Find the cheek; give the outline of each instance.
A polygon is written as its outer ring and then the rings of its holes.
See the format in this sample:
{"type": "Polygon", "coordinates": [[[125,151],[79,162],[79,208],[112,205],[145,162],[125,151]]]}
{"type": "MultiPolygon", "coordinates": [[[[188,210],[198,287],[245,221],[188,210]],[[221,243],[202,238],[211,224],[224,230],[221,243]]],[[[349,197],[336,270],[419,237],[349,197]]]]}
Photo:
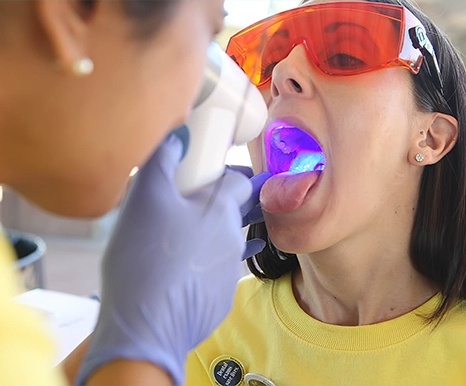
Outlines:
{"type": "Polygon", "coordinates": [[[205,20],[205,16],[202,11],[203,7],[197,2],[180,2],[181,12],[166,31],[165,35],[159,37],[160,45],[164,46],[163,54],[155,45],[152,66],[152,73],[156,72],[157,82],[152,83],[153,90],[158,93],[156,101],[165,105],[165,109],[162,114],[173,116],[172,127],[182,124],[188,116],[202,86],[204,69],[207,61],[207,50],[212,38],[211,30],[205,20]]]}
{"type": "Polygon", "coordinates": [[[258,87],[258,88],[262,95],[265,101],[267,106],[269,107],[272,101],[272,97],[270,87],[271,87],[271,83],[269,82],[264,85],[258,87]]]}
{"type": "MultiPolygon", "coordinates": [[[[167,62],[159,73],[146,82],[146,99],[139,98],[140,112],[143,113],[139,117],[139,124],[143,126],[150,124],[147,128],[148,131],[153,130],[156,126],[162,138],[171,130],[181,125],[185,122],[189,115],[202,86],[204,68],[206,59],[205,52],[201,46],[198,51],[192,51],[188,49],[183,50],[181,46],[177,52],[170,52],[171,55],[167,58],[167,62]],[[144,111],[141,107],[144,102],[146,105],[144,111]]],[[[152,68],[157,68],[157,62],[152,62],[152,68]]]]}
{"type": "Polygon", "coordinates": [[[204,69],[206,60],[205,56],[205,52],[200,49],[198,52],[188,53],[184,57],[182,61],[173,64],[174,68],[169,78],[164,81],[165,87],[163,88],[165,96],[161,97],[166,100],[167,104],[166,114],[172,114],[176,120],[172,127],[180,126],[188,117],[199,93],[202,86],[204,69]]]}
{"type": "Polygon", "coordinates": [[[264,161],[263,152],[263,148],[262,144],[263,140],[263,133],[256,138],[252,141],[250,141],[247,145],[251,160],[253,170],[255,175],[256,174],[260,173],[266,170],[266,166],[264,161]]]}

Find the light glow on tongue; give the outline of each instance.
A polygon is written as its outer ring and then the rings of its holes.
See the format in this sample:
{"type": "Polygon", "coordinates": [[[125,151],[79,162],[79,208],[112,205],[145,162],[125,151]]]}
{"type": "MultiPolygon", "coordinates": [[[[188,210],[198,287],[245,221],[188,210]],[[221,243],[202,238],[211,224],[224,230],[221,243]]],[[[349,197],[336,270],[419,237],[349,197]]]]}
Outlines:
{"type": "Polygon", "coordinates": [[[311,171],[320,171],[324,170],[326,163],[326,159],[321,147],[313,137],[299,128],[276,122],[266,130],[264,141],[268,170],[273,174],[288,172],[296,174],[311,171]]]}

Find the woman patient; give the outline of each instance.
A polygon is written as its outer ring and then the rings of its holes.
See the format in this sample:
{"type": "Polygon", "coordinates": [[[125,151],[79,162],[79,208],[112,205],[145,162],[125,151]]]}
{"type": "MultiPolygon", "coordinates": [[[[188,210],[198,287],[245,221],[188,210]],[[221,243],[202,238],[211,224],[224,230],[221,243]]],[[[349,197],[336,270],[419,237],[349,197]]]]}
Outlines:
{"type": "Polygon", "coordinates": [[[257,23],[232,37],[227,50],[264,94],[269,106],[269,123],[260,139],[249,146],[256,174],[269,169],[274,175],[262,187],[261,200],[265,222],[251,227],[249,238],[261,237],[269,243],[266,249],[247,262],[254,275],[241,280],[232,313],[210,338],[191,353],[188,364],[187,385],[227,384],[270,385],[466,385],[466,260],[465,151],[466,71],[449,39],[409,1],[383,0],[379,1],[314,1],[257,23]]]}

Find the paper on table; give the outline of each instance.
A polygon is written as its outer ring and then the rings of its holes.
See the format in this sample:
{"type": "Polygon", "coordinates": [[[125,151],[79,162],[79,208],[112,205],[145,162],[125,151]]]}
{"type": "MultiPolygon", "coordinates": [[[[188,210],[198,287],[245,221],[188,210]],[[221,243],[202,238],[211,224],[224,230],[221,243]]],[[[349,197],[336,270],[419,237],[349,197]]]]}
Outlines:
{"type": "Polygon", "coordinates": [[[55,336],[58,347],[58,355],[56,360],[56,364],[60,363],[63,359],[81,343],[94,329],[97,319],[100,304],[97,300],[89,298],[61,292],[41,289],[35,289],[19,295],[16,299],[19,303],[40,311],[46,315],[49,322],[52,333],[55,336]]]}

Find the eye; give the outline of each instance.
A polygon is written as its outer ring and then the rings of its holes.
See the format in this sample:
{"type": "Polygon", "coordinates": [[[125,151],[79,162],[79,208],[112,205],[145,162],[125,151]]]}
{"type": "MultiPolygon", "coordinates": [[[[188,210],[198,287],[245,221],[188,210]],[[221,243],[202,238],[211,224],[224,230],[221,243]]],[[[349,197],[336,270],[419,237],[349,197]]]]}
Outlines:
{"type": "Polygon", "coordinates": [[[275,66],[281,61],[288,56],[292,48],[289,38],[289,30],[282,25],[281,28],[276,31],[269,38],[267,33],[260,38],[266,42],[264,49],[260,55],[261,63],[261,80],[268,79],[272,76],[272,72],[275,66]]]}
{"type": "Polygon", "coordinates": [[[266,79],[271,78],[274,67],[279,63],[277,62],[273,62],[271,63],[262,63],[261,68],[261,79],[266,79]]]}
{"type": "Polygon", "coordinates": [[[326,60],[327,64],[332,68],[342,70],[357,70],[366,67],[367,64],[362,60],[356,57],[343,53],[339,53],[330,57],[326,60]]]}

